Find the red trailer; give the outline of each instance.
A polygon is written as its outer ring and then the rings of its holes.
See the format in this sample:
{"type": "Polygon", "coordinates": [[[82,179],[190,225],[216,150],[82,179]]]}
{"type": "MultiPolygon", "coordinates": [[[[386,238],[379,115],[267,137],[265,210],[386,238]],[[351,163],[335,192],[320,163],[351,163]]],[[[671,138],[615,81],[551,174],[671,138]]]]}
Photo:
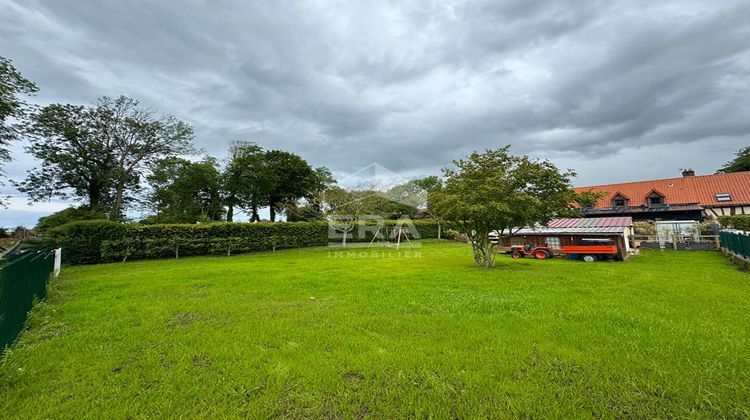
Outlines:
{"type": "Polygon", "coordinates": [[[619,257],[617,246],[610,239],[582,239],[583,245],[576,245],[562,246],[562,252],[575,259],[581,259],[586,262],[593,262],[597,260],[613,260],[619,257]]]}

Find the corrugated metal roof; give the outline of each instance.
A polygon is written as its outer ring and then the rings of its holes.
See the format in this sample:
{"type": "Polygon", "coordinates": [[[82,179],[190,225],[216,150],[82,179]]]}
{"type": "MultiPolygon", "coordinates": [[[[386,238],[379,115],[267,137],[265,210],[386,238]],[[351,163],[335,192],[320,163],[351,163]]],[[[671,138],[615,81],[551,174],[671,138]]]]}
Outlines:
{"type": "Polygon", "coordinates": [[[646,204],[646,198],[654,190],[663,195],[665,204],[698,204],[702,206],[733,206],[745,204],[750,204],[750,171],[733,173],[695,176],[613,184],[574,188],[576,192],[581,192],[591,190],[598,192],[607,192],[606,196],[596,203],[597,208],[612,207],[611,199],[618,193],[628,198],[631,206],[646,204]],[[716,194],[731,194],[731,201],[721,201],[716,200],[716,194]]]}
{"type": "Polygon", "coordinates": [[[625,231],[626,227],[594,227],[572,228],[561,228],[539,227],[534,228],[525,228],[518,230],[515,236],[519,236],[531,234],[569,235],[588,234],[620,234],[625,231]]]}
{"type": "Polygon", "coordinates": [[[516,235],[537,234],[569,234],[573,235],[580,234],[604,234],[623,233],[627,227],[632,226],[632,217],[603,217],[601,218],[566,218],[554,219],[546,226],[538,226],[531,228],[521,228],[516,235]]]}
{"type": "Polygon", "coordinates": [[[596,228],[619,227],[627,227],[632,225],[632,217],[603,217],[601,218],[561,218],[552,220],[548,225],[549,228],[596,228]]]}

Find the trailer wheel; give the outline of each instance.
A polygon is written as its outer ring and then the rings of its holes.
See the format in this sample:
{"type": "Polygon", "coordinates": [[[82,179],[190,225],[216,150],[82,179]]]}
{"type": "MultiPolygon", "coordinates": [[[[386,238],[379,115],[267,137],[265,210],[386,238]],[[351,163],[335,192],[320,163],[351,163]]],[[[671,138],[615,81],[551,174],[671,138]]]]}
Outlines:
{"type": "Polygon", "coordinates": [[[583,257],[583,261],[587,262],[588,263],[594,262],[596,261],[596,257],[592,255],[586,255],[584,256],[583,257]]]}
{"type": "Polygon", "coordinates": [[[523,257],[523,255],[519,252],[513,252],[512,254],[512,258],[515,259],[519,259],[523,257]]]}

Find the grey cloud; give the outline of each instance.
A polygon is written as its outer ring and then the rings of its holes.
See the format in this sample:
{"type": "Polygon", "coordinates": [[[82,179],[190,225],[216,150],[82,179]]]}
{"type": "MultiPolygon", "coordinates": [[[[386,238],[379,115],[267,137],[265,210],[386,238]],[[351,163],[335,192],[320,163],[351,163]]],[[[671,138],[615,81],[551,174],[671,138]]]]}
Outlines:
{"type": "Polygon", "coordinates": [[[585,167],[639,166],[638,155],[670,147],[684,166],[717,168],[730,157],[725,150],[750,144],[750,83],[746,77],[750,62],[750,8],[742,1],[560,1],[352,2],[315,1],[301,3],[218,1],[153,2],[0,0],[1,55],[14,59],[21,70],[41,86],[38,102],[92,103],[98,95],[130,95],[161,112],[168,112],[195,125],[197,143],[208,152],[221,157],[232,139],[254,140],[264,147],[292,150],[311,162],[344,174],[376,161],[393,170],[429,174],[472,151],[511,143],[515,152],[556,159],[582,173],[579,183],[611,182],[672,175],[674,169],[655,166],[642,173],[586,171],[585,167]]]}

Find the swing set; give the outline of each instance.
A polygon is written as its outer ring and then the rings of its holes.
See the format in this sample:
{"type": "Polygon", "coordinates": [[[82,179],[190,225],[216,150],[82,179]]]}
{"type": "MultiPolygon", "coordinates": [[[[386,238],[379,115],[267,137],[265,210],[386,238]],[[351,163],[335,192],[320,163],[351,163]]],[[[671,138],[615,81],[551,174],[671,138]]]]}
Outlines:
{"type": "MultiPolygon", "coordinates": [[[[404,230],[402,225],[400,225],[396,228],[394,227],[390,235],[395,241],[396,250],[398,251],[400,247],[401,243],[401,239],[404,238],[408,244],[411,249],[414,249],[410,239],[409,240],[408,232],[404,230]]],[[[368,249],[372,247],[376,239],[380,236],[382,240],[383,247],[390,247],[391,244],[385,234],[387,232],[387,228],[384,226],[379,226],[377,230],[372,239],[368,245],[368,249]]]]}

